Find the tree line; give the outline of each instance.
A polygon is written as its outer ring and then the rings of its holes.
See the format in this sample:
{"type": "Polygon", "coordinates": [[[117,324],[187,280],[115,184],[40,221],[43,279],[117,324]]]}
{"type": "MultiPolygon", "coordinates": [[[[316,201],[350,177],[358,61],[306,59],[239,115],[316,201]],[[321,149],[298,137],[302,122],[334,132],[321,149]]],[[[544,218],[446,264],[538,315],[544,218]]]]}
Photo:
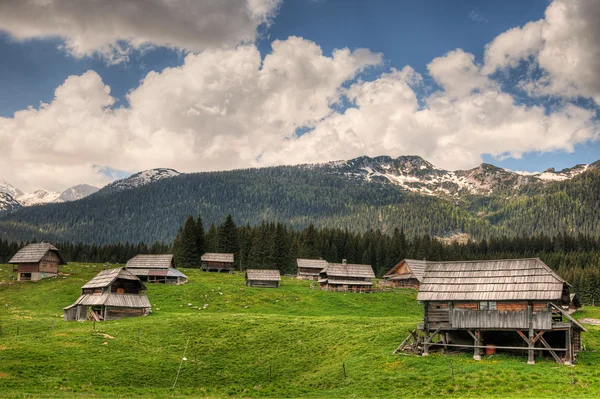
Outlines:
{"type": "MultiPolygon", "coordinates": [[[[508,259],[513,258],[536,257],[541,259],[572,285],[572,291],[578,293],[584,303],[600,303],[600,239],[582,234],[574,235],[562,233],[552,237],[545,235],[494,238],[451,243],[425,234],[408,238],[402,229],[394,229],[391,235],[372,229],[364,233],[338,228],[327,228],[317,229],[312,223],[303,229],[295,229],[281,223],[263,222],[257,226],[244,225],[238,226],[230,214],[219,224],[210,223],[207,229],[201,217],[188,217],[171,243],[137,244],[130,243],[105,245],[62,243],[54,243],[68,261],[124,264],[136,254],[174,253],[178,267],[200,267],[200,256],[207,252],[234,253],[237,270],[252,268],[279,269],[283,274],[296,274],[296,258],[321,258],[331,262],[341,262],[370,264],[379,278],[403,258],[438,260],[508,259]]],[[[25,243],[0,240],[0,263],[6,263],[25,243]]]]}

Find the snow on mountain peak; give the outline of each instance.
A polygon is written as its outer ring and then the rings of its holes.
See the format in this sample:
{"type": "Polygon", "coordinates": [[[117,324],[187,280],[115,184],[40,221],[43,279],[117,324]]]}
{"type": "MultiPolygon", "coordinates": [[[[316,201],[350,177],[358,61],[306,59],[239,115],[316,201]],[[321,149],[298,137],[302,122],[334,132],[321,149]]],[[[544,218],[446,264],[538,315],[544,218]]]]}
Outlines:
{"type": "Polygon", "coordinates": [[[182,174],[173,169],[165,168],[157,168],[136,173],[129,177],[115,181],[106,186],[102,191],[110,193],[123,191],[139,187],[162,180],[166,178],[174,177],[182,174]]]}

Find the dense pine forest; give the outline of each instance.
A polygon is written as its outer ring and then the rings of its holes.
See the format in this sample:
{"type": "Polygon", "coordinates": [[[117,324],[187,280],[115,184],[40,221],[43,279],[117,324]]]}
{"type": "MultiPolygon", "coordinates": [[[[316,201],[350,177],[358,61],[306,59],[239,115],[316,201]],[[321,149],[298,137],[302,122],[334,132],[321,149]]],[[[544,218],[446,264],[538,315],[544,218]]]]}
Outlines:
{"type": "MultiPolygon", "coordinates": [[[[94,243],[101,245],[129,242],[171,242],[177,233],[177,226],[188,214],[203,215],[205,222],[218,224],[228,214],[234,215],[237,224],[259,228],[263,220],[275,221],[302,230],[311,224],[320,229],[346,229],[368,235],[370,230],[392,235],[396,228],[401,229],[409,236],[447,236],[459,232],[468,234],[475,240],[490,239],[494,237],[555,236],[563,232],[600,237],[600,165],[570,179],[544,184],[537,182],[510,189],[511,180],[503,181],[502,189],[486,195],[468,195],[438,197],[409,192],[381,179],[364,180],[345,169],[338,171],[316,166],[287,166],[219,172],[187,174],[165,179],[152,184],[120,192],[104,190],[79,201],[26,208],[0,217],[0,238],[11,241],[43,240],[94,243]]],[[[497,173],[486,169],[481,173],[497,173]]]]}
{"type": "MultiPolygon", "coordinates": [[[[55,243],[67,260],[75,262],[122,263],[139,253],[174,253],[179,267],[198,267],[201,255],[206,252],[230,252],[235,254],[237,269],[258,268],[278,269],[285,274],[296,274],[296,258],[322,258],[331,262],[339,262],[344,258],[350,263],[371,264],[377,276],[381,276],[400,260],[406,258],[437,260],[462,260],[537,257],[541,259],[572,284],[572,292],[578,292],[584,303],[600,303],[600,239],[581,234],[573,235],[562,233],[553,236],[543,235],[510,237],[504,236],[461,243],[455,242],[450,243],[425,235],[407,237],[404,231],[396,228],[391,234],[376,229],[361,233],[339,228],[316,228],[311,224],[303,229],[293,229],[281,223],[263,222],[257,226],[246,225],[237,226],[230,214],[219,224],[210,223],[207,227],[202,219],[189,216],[171,243],[137,244],[132,243],[100,245],[91,244],[55,243]]],[[[26,243],[0,240],[0,263],[5,263],[26,243]]]]}

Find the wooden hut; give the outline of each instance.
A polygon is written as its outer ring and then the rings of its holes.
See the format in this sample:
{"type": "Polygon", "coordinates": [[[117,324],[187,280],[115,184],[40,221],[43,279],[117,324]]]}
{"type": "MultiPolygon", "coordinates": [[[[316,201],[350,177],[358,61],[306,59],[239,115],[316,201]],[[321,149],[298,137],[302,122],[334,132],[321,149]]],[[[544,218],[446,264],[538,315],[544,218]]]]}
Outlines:
{"type": "Polygon", "coordinates": [[[151,305],[145,293],[146,287],[140,279],[129,271],[123,268],[118,268],[102,271],[82,287],[81,296],[71,305],[64,308],[64,319],[68,321],[79,320],[114,320],[127,317],[143,316],[150,313],[151,305]]]}
{"type": "Polygon", "coordinates": [[[318,280],[321,271],[326,268],[329,264],[328,262],[322,259],[297,259],[297,278],[304,280],[318,280]]]}
{"type": "Polygon", "coordinates": [[[141,281],[151,283],[182,284],[187,282],[187,276],[175,268],[174,259],[172,254],[147,255],[137,255],[129,260],[126,265],[126,269],[138,277],[141,281]]]}
{"type": "MultiPolygon", "coordinates": [[[[568,284],[539,259],[516,259],[512,260],[499,260],[444,262],[427,262],[417,299],[424,305],[424,320],[411,335],[426,356],[431,348],[471,348],[474,352],[474,359],[480,360],[482,348],[491,353],[497,350],[505,350],[528,354],[528,363],[533,365],[535,352],[549,354],[559,363],[571,364],[581,349],[581,332],[587,330],[573,318],[563,308],[571,303],[568,284]]],[[[410,335],[403,344],[410,340],[410,335]]]]}
{"type": "Polygon", "coordinates": [[[13,271],[17,273],[17,277],[18,281],[34,281],[57,276],[60,265],[65,265],[66,263],[63,258],[58,249],[49,243],[34,243],[26,246],[17,252],[8,263],[13,265],[13,271]]]}
{"type": "Polygon", "coordinates": [[[421,283],[425,269],[426,264],[426,260],[420,260],[404,259],[397,264],[383,276],[386,285],[394,287],[405,287],[418,289],[421,283]]]}
{"type": "Polygon", "coordinates": [[[246,282],[247,287],[273,288],[278,288],[279,282],[281,279],[279,270],[259,269],[248,269],[245,274],[246,282]]]}
{"type": "Polygon", "coordinates": [[[322,290],[338,291],[363,292],[372,290],[373,282],[370,280],[375,277],[372,267],[370,265],[356,264],[347,264],[344,259],[343,263],[330,263],[327,268],[321,271],[319,281],[320,286],[322,290]]]}
{"type": "Polygon", "coordinates": [[[215,271],[220,272],[224,271],[229,272],[233,271],[235,269],[234,260],[234,254],[230,253],[206,253],[201,256],[201,266],[202,270],[207,271],[215,271]]]}

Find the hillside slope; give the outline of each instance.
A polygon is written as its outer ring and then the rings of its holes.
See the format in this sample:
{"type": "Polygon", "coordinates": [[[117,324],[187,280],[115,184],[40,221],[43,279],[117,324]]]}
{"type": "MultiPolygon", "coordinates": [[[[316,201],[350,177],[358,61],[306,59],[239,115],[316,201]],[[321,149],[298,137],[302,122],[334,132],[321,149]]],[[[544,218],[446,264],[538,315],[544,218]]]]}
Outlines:
{"type": "MultiPolygon", "coordinates": [[[[37,397],[42,398],[103,398],[126,397],[162,398],[209,397],[312,397],[316,398],[415,397],[581,397],[595,395],[600,388],[597,372],[600,356],[595,350],[599,346],[600,330],[595,325],[582,338],[589,351],[581,353],[575,368],[557,366],[551,359],[536,358],[536,366],[528,366],[523,356],[497,355],[475,363],[470,353],[449,356],[434,354],[426,358],[412,355],[391,355],[393,351],[420,319],[421,311],[412,290],[366,294],[347,294],[310,290],[310,282],[284,278],[280,289],[247,289],[241,275],[205,273],[195,269],[183,270],[190,278],[188,284],[181,286],[150,285],[148,294],[154,311],[151,316],[98,323],[83,322],[62,322],[62,307],[69,305],[78,297],[81,285],[102,269],[102,265],[70,264],[63,269],[69,277],[38,282],[9,284],[10,266],[0,265],[0,315],[2,322],[0,341],[0,388],[3,398],[37,397]],[[181,363],[176,389],[172,388],[181,363]],[[451,359],[454,373],[452,380],[449,364],[451,359]],[[182,360],[187,342],[186,360],[182,360]]],[[[575,316],[598,317],[599,311],[593,308],[575,316]]]]}
{"type": "Polygon", "coordinates": [[[373,228],[391,232],[396,227],[403,228],[408,235],[423,234],[442,236],[457,233],[465,233],[476,238],[504,235],[556,234],[563,231],[600,236],[600,170],[597,164],[559,172],[546,172],[554,178],[524,177],[486,164],[465,174],[453,171],[455,182],[446,181],[446,172],[436,169],[418,157],[402,157],[391,161],[390,157],[368,158],[363,157],[343,163],[291,166],[206,173],[182,174],[169,170],[159,170],[160,179],[130,188],[129,183],[112,185],[86,198],[75,202],[22,209],[0,218],[0,238],[30,240],[39,239],[78,241],[98,243],[171,241],[187,215],[201,215],[205,221],[219,223],[226,214],[233,214],[237,223],[258,225],[262,220],[279,221],[301,228],[311,223],[323,227],[338,227],[361,231],[373,228]],[[388,170],[385,175],[375,170],[388,170]]]}

